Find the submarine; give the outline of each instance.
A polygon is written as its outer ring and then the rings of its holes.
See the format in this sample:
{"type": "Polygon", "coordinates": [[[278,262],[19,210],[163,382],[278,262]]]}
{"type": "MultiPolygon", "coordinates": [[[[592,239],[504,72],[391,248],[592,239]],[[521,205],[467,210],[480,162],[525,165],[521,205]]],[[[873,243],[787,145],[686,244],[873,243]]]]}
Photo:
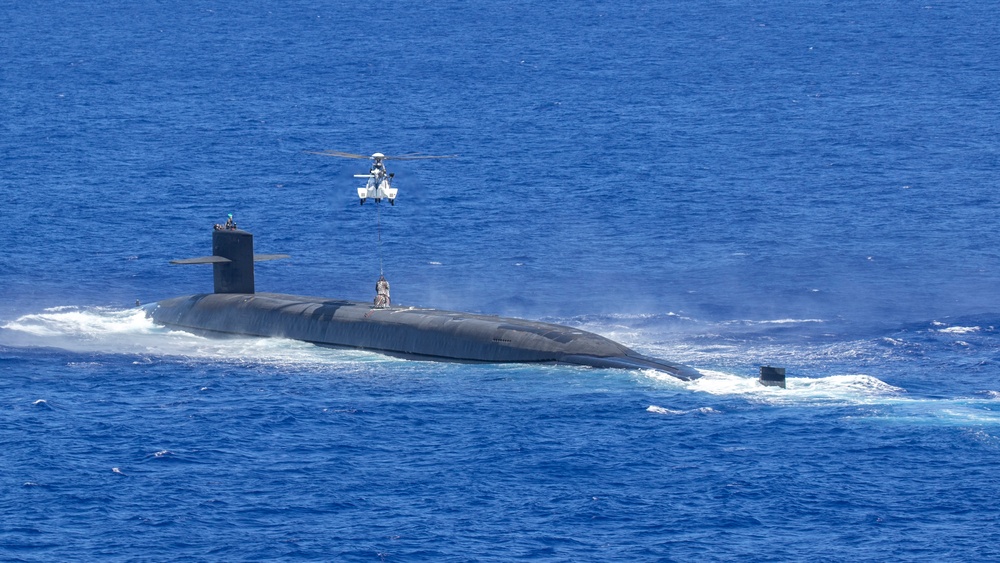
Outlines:
{"type": "Polygon", "coordinates": [[[244,230],[217,226],[212,235],[212,256],[170,261],[174,264],[213,264],[214,292],[164,299],[146,307],[146,314],[157,324],[209,336],[239,335],[289,338],[328,347],[361,349],[408,359],[478,363],[525,363],[582,365],[603,368],[652,369],[685,380],[699,378],[699,372],[688,366],[645,356],[605,337],[576,328],[528,320],[416,307],[387,306],[375,307],[372,303],[255,291],[254,262],[288,258],[283,254],[254,254],[252,233],[244,230]]]}

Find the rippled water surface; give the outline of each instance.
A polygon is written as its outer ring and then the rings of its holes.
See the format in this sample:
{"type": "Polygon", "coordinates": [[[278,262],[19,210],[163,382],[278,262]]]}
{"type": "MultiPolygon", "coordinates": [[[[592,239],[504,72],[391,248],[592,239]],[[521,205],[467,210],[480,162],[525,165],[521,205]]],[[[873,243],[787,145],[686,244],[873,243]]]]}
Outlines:
{"type": "Polygon", "coordinates": [[[40,3],[0,8],[0,171],[0,560],[274,560],[988,560],[1000,558],[996,468],[1000,447],[1000,335],[996,80],[1000,39],[989,4],[637,3],[433,3],[426,6],[299,2],[165,3],[40,3]],[[307,154],[323,148],[355,152],[458,154],[458,159],[395,163],[398,205],[382,209],[382,260],[397,303],[516,316],[581,327],[650,355],[690,364],[704,375],[688,383],[658,373],[548,366],[414,362],[278,339],[210,339],[153,325],[135,304],[212,289],[208,268],[167,266],[169,259],[209,254],[211,226],[231,212],[264,253],[288,252],[292,260],[258,265],[258,289],[367,300],[379,270],[375,209],[357,204],[353,175],[367,164],[307,154]],[[787,368],[788,389],[761,387],[755,379],[761,364],[787,368]]]}

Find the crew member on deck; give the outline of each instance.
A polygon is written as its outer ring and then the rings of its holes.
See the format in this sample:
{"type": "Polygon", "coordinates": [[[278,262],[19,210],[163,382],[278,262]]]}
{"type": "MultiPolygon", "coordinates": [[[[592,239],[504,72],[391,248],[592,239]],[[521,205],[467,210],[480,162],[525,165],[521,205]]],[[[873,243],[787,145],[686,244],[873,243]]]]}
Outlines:
{"type": "Polygon", "coordinates": [[[385,308],[389,307],[391,303],[390,294],[390,286],[388,281],[381,274],[380,277],[376,284],[376,292],[377,294],[374,303],[375,308],[385,308]]]}
{"type": "Polygon", "coordinates": [[[215,231],[226,230],[237,230],[237,226],[233,219],[233,215],[228,213],[228,219],[225,225],[219,224],[214,224],[213,228],[215,231]]]}

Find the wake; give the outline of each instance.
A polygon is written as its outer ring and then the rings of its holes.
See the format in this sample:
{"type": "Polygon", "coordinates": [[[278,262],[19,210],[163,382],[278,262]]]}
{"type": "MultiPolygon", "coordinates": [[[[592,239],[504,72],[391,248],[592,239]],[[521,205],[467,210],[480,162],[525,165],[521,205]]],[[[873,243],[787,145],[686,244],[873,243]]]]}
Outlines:
{"type": "Polygon", "coordinates": [[[54,348],[77,353],[102,353],[140,356],[147,361],[155,357],[174,357],[214,361],[308,367],[336,367],[348,364],[399,361],[392,358],[364,351],[331,349],[291,339],[238,336],[219,338],[210,338],[158,325],[148,318],[144,309],[137,308],[127,309],[65,306],[47,309],[41,313],[25,315],[0,326],[0,345],[23,348],[54,348]]]}
{"type": "MultiPolygon", "coordinates": [[[[906,424],[964,427],[1000,426],[1000,393],[986,390],[974,397],[926,398],[909,395],[905,389],[891,385],[872,376],[860,374],[843,374],[812,378],[790,377],[786,379],[787,389],[764,386],[755,378],[708,370],[701,370],[702,378],[690,381],[681,381],[651,370],[643,371],[644,376],[670,387],[720,397],[740,398],[749,403],[766,406],[794,408],[822,408],[855,407],[843,417],[906,424]]],[[[651,404],[646,410],[659,414],[718,414],[718,410],[707,407],[685,411],[679,411],[651,404]]]]}

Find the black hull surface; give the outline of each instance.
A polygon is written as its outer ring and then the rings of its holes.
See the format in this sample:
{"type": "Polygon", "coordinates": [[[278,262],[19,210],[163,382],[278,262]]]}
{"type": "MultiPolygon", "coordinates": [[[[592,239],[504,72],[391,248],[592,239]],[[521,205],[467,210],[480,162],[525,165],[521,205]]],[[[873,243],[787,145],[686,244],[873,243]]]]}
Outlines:
{"type": "Polygon", "coordinates": [[[149,309],[148,315],[157,323],[198,332],[291,338],[327,346],[357,348],[406,357],[452,361],[502,363],[509,362],[574,364],[606,368],[654,369],[688,381],[700,376],[693,368],[644,356],[608,339],[586,331],[559,325],[516,319],[428,309],[395,307],[374,310],[368,303],[269,293],[215,293],[186,296],[160,301],[149,309]]]}

